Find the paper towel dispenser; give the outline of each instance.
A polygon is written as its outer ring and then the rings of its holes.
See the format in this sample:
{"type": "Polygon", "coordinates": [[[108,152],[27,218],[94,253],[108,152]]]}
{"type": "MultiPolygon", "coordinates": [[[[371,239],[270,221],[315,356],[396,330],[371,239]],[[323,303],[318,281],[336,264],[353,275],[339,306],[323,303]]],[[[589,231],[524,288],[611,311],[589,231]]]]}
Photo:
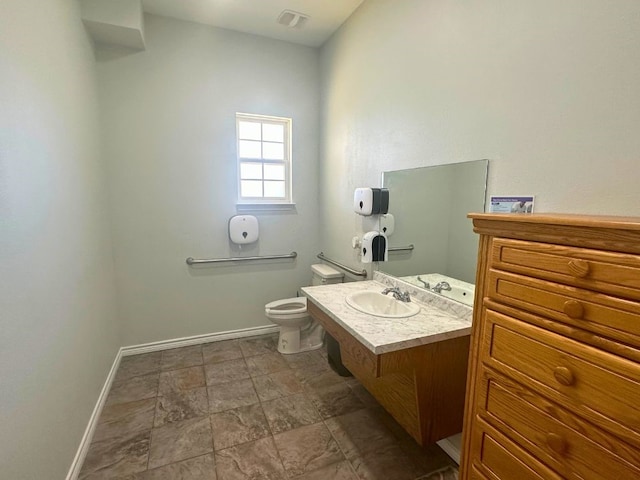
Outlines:
{"type": "Polygon", "coordinates": [[[381,214],[385,214],[388,212],[389,204],[389,190],[385,188],[374,188],[366,187],[364,188],[356,188],[354,195],[354,211],[359,214],[365,216],[381,214]]]}

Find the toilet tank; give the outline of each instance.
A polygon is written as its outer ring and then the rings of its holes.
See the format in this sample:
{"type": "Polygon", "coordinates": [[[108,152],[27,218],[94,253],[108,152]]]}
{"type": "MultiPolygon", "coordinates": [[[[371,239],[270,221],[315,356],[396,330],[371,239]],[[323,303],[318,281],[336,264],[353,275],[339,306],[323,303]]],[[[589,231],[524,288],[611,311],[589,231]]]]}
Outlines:
{"type": "Polygon", "coordinates": [[[344,274],[330,266],[325,264],[314,264],[311,266],[312,272],[312,285],[322,285],[339,283],[343,282],[344,274]]]}

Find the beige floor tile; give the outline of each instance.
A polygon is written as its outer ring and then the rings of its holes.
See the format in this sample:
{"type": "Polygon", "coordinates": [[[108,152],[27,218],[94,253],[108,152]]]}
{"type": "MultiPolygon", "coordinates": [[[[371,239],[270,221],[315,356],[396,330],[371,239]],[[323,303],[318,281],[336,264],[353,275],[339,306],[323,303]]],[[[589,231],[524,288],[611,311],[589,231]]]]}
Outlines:
{"type": "Polygon", "coordinates": [[[384,448],[379,448],[364,455],[350,460],[355,471],[362,480],[388,480],[392,478],[394,480],[415,480],[419,475],[419,473],[398,445],[391,445],[384,448]]]}
{"type": "Polygon", "coordinates": [[[261,404],[257,403],[252,405],[229,410],[211,415],[211,421],[215,450],[222,450],[240,444],[256,440],[271,435],[261,404]]]}
{"type": "Polygon", "coordinates": [[[129,378],[119,383],[114,383],[111,388],[109,395],[106,401],[106,405],[111,405],[136,401],[156,397],[158,392],[159,378],[159,373],[129,378]]]}
{"type": "Polygon", "coordinates": [[[313,350],[315,351],[304,352],[296,354],[283,355],[284,360],[289,364],[291,368],[298,369],[308,369],[319,366],[321,368],[329,368],[326,358],[321,355],[320,350],[313,350]]]}
{"type": "Polygon", "coordinates": [[[231,409],[254,404],[259,402],[253,383],[250,379],[236,381],[223,384],[219,384],[208,388],[209,408],[210,413],[215,413],[231,409]]]}
{"type": "Polygon", "coordinates": [[[205,376],[207,385],[209,386],[251,378],[244,359],[240,358],[241,359],[230,360],[212,364],[205,365],[205,376]]]}
{"type": "Polygon", "coordinates": [[[283,359],[283,355],[277,352],[274,352],[265,354],[248,357],[246,360],[247,367],[250,375],[252,377],[269,374],[290,368],[288,363],[283,359]]]}
{"type": "Polygon", "coordinates": [[[277,343],[278,335],[267,335],[269,336],[252,337],[239,340],[239,345],[244,356],[247,357],[269,353],[276,352],[277,350],[277,343]]]}
{"type": "Polygon", "coordinates": [[[100,418],[80,476],[81,480],[342,480],[457,480],[457,469],[452,460],[435,444],[422,448],[411,437],[378,403],[355,378],[340,377],[328,366],[325,349],[293,355],[283,355],[277,352],[277,334],[181,348],[123,358],[100,418]]]}
{"type": "Polygon", "coordinates": [[[362,409],[351,413],[327,419],[325,423],[327,427],[337,441],[349,461],[355,458],[397,444],[397,440],[392,433],[376,416],[366,409],[362,409]]]}
{"type": "Polygon", "coordinates": [[[206,386],[204,374],[204,370],[202,366],[195,366],[182,369],[168,371],[160,373],[159,380],[159,395],[173,391],[179,391],[202,387],[206,386]]]}
{"type": "Polygon", "coordinates": [[[324,367],[318,368],[317,366],[313,366],[306,369],[295,369],[294,371],[297,378],[299,379],[305,390],[314,390],[323,389],[330,386],[340,384],[345,384],[344,378],[340,376],[328,367],[324,367]]]}
{"type": "Polygon", "coordinates": [[[275,435],[273,436],[285,469],[290,476],[300,475],[337,462],[343,461],[345,458],[336,442],[327,428],[322,422],[275,435]]]}
{"type": "Polygon", "coordinates": [[[208,404],[208,395],[205,387],[192,389],[169,391],[157,398],[157,402],[154,423],[154,427],[160,427],[169,423],[179,422],[184,420],[208,415],[209,411],[208,404]]]}
{"type": "Polygon", "coordinates": [[[218,477],[221,480],[282,480],[287,478],[272,437],[267,437],[262,439],[240,445],[216,452],[216,461],[218,477]]]}
{"type": "Polygon", "coordinates": [[[216,468],[213,454],[204,455],[161,467],[138,474],[127,480],[217,480],[216,468]]]}
{"type": "Polygon", "coordinates": [[[420,477],[420,480],[458,480],[459,476],[458,468],[451,466],[442,470],[420,477]]]}
{"type": "MultiPolygon", "coordinates": [[[[304,474],[300,476],[296,476],[294,480],[359,480],[348,461],[341,461],[304,474]]],[[[388,480],[393,480],[393,478],[389,478],[388,480]]]]}
{"type": "Polygon", "coordinates": [[[216,363],[223,361],[238,359],[243,357],[243,355],[239,345],[239,341],[234,339],[235,340],[228,340],[204,344],[202,347],[203,360],[205,364],[216,363]]]}
{"type": "Polygon", "coordinates": [[[211,425],[208,417],[202,417],[169,424],[157,429],[153,429],[151,433],[151,440],[148,469],[151,469],[193,457],[213,452],[211,425]]]}
{"type": "Polygon", "coordinates": [[[302,392],[302,385],[295,375],[293,371],[289,369],[276,372],[272,374],[259,376],[252,379],[256,389],[257,394],[262,402],[285,396],[287,396],[302,392]]]}
{"type": "Polygon", "coordinates": [[[366,407],[353,392],[350,387],[343,382],[338,384],[332,385],[326,387],[313,389],[305,389],[305,393],[307,393],[312,402],[319,412],[323,419],[346,414],[366,407]]]}
{"type": "Polygon", "coordinates": [[[160,363],[162,352],[154,352],[145,354],[126,356],[121,359],[115,380],[117,382],[130,378],[158,372],[160,371],[160,363]]]}
{"type": "Polygon", "coordinates": [[[319,414],[311,402],[305,395],[301,393],[264,402],[262,406],[271,429],[272,433],[275,434],[320,422],[321,418],[319,414]]]}
{"type": "Polygon", "coordinates": [[[190,346],[167,350],[162,351],[161,368],[164,371],[185,368],[204,364],[203,363],[202,352],[202,345],[196,345],[194,346],[190,346]]]}
{"type": "Polygon", "coordinates": [[[125,403],[105,406],[102,412],[92,440],[94,442],[110,438],[128,436],[132,434],[149,431],[152,428],[155,411],[156,399],[154,398],[146,399],[125,403]]]}
{"type": "Polygon", "coordinates": [[[92,443],[89,449],[79,476],[80,480],[108,480],[146,470],[149,453],[149,442],[150,432],[147,431],[124,437],[115,437],[92,443]]]}

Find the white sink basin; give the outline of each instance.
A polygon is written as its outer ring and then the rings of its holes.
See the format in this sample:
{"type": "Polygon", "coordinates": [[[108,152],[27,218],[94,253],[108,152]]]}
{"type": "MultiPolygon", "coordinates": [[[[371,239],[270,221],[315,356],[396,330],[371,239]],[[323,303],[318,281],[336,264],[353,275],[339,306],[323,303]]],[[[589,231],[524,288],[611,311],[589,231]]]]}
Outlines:
{"type": "Polygon", "coordinates": [[[403,318],[412,316],[416,314],[420,311],[420,307],[416,304],[412,302],[403,302],[395,299],[391,294],[387,296],[377,292],[371,291],[361,291],[346,296],[346,303],[351,307],[361,312],[376,316],[390,318],[403,318]]]}

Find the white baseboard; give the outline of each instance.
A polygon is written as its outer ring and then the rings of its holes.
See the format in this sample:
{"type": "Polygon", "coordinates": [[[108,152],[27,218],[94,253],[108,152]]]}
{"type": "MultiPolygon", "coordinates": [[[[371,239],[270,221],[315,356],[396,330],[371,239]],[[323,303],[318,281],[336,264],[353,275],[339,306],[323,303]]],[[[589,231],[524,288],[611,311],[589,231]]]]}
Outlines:
{"type": "Polygon", "coordinates": [[[458,434],[451,436],[436,442],[438,446],[444,450],[447,455],[453,459],[458,465],[460,464],[461,446],[461,434],[458,434]]]}
{"type": "Polygon", "coordinates": [[[65,480],[77,480],[79,474],[89,449],[92,439],[109,392],[122,357],[127,356],[207,343],[218,341],[262,335],[279,332],[279,325],[269,325],[216,333],[187,337],[143,344],[121,347],[118,351],[99,396],[86,428],[79,447],[65,480]]]}
{"type": "Polygon", "coordinates": [[[269,325],[216,333],[193,336],[129,346],[122,348],[122,355],[126,356],[165,350],[170,349],[232,339],[275,333],[279,331],[279,326],[275,325],[269,325]]]}
{"type": "Polygon", "coordinates": [[[80,443],[80,445],[71,465],[70,469],[65,480],[76,480],[78,477],[85,459],[101,414],[114,378],[122,357],[122,348],[120,348],[117,353],[106,380],[103,386],[80,443]]]}

